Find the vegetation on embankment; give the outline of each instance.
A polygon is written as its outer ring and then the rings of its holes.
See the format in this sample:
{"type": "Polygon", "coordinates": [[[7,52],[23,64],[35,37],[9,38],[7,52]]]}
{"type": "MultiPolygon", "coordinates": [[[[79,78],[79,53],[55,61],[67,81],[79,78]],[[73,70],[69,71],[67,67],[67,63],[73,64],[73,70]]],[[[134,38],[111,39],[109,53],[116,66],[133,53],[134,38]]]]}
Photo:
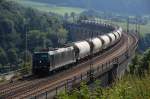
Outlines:
{"type": "Polygon", "coordinates": [[[57,98],[60,99],[150,99],[150,75],[149,71],[150,63],[150,49],[149,49],[143,54],[145,55],[136,55],[134,59],[132,60],[132,64],[130,64],[129,68],[130,68],[129,72],[121,79],[120,79],[113,83],[111,87],[103,88],[99,86],[101,84],[97,81],[96,80],[95,86],[91,88],[90,88],[84,83],[82,83],[80,89],[75,89],[71,92],[65,92],[65,91],[59,94],[57,98]]]}

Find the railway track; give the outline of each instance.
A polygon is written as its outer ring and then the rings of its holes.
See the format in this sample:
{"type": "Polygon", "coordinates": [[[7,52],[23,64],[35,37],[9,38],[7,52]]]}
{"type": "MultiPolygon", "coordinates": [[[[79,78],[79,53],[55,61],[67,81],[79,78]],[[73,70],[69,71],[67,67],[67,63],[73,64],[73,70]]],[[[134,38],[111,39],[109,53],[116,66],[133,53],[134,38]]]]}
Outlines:
{"type": "MultiPolygon", "coordinates": [[[[45,90],[47,89],[54,88],[58,83],[62,83],[65,80],[80,74],[80,73],[85,72],[89,69],[89,65],[87,65],[91,62],[89,61],[82,63],[72,69],[67,70],[64,72],[59,73],[50,77],[45,78],[41,79],[37,79],[32,81],[27,81],[23,83],[24,82],[18,82],[13,85],[14,84],[10,84],[7,88],[6,86],[1,88],[0,94],[6,99],[15,99],[26,98],[31,95],[40,93],[45,90]]],[[[112,59],[112,58],[117,56],[126,51],[126,42],[124,42],[124,41],[127,36],[125,34],[124,36],[120,42],[115,46],[108,51],[103,54],[100,56],[93,58],[93,64],[97,64],[101,63],[101,64],[107,61],[108,60],[112,59]]],[[[135,42],[133,38],[133,37],[129,36],[131,45],[135,42]]],[[[94,67],[97,65],[92,66],[94,67]]]]}

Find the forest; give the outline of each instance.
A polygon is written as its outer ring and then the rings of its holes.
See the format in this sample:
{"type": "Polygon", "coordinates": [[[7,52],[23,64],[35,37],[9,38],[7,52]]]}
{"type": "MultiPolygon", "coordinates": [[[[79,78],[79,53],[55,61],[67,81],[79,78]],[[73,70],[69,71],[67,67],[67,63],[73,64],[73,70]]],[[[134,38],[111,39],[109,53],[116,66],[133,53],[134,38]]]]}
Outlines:
{"type": "Polygon", "coordinates": [[[66,42],[67,34],[67,30],[64,29],[62,25],[62,21],[60,17],[60,16],[57,15],[52,13],[43,13],[38,11],[31,8],[25,8],[13,2],[5,0],[0,0],[0,48],[0,67],[14,66],[18,66],[18,65],[23,63],[24,58],[26,53],[28,56],[28,60],[25,61],[30,61],[33,52],[38,50],[42,48],[53,47],[57,47],[61,42],[62,44],[66,42]],[[27,45],[27,51],[25,50],[26,48],[26,41],[28,42],[27,45]]]}

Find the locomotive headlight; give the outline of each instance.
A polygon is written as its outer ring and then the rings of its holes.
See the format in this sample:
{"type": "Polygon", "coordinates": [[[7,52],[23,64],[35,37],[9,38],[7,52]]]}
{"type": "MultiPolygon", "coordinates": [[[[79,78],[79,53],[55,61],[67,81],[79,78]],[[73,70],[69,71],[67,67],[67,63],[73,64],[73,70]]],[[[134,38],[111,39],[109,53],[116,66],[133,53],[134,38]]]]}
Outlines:
{"type": "Polygon", "coordinates": [[[40,63],[42,63],[41,59],[39,62],[40,63]]]}

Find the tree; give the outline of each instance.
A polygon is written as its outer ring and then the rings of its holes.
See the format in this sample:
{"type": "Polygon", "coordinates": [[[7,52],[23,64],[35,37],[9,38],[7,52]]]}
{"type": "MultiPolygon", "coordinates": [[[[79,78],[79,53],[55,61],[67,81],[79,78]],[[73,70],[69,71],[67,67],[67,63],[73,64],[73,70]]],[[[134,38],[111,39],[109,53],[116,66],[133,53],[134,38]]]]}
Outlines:
{"type": "Polygon", "coordinates": [[[0,0],[0,3],[4,1],[5,0],[0,0]]]}
{"type": "Polygon", "coordinates": [[[64,16],[64,18],[66,21],[69,17],[69,14],[66,12],[64,16]]]}
{"type": "Polygon", "coordinates": [[[0,47],[0,64],[5,65],[8,63],[7,55],[6,54],[4,50],[0,47]]]}
{"type": "Polygon", "coordinates": [[[21,53],[20,55],[21,59],[23,59],[25,62],[28,62],[31,63],[32,60],[32,55],[31,52],[28,50],[21,53]],[[27,58],[27,59],[26,59],[27,58]],[[25,59],[26,59],[26,60],[25,59]]]}
{"type": "Polygon", "coordinates": [[[145,50],[147,51],[145,52],[143,57],[142,60],[142,65],[143,69],[147,69],[145,70],[149,71],[150,61],[150,49],[147,49],[149,50],[145,50]]]}
{"type": "Polygon", "coordinates": [[[146,52],[145,51],[143,55],[139,55],[137,53],[134,58],[132,60],[132,64],[129,65],[131,75],[132,74],[134,74],[140,76],[144,75],[146,69],[147,72],[149,72],[150,60],[150,50],[149,48],[146,52]]]}
{"type": "Polygon", "coordinates": [[[33,51],[34,49],[35,51],[35,48],[40,46],[41,48],[46,45],[44,44],[47,34],[46,32],[42,32],[38,30],[31,30],[30,32],[29,30],[28,41],[29,50],[33,51]]]}
{"type": "Polygon", "coordinates": [[[60,44],[64,44],[66,41],[68,31],[62,28],[59,28],[58,31],[58,35],[57,33],[58,39],[58,43],[60,44]]]}
{"type": "MultiPolygon", "coordinates": [[[[10,37],[11,33],[15,32],[14,29],[14,25],[13,21],[10,20],[10,19],[4,18],[6,19],[0,20],[0,33],[1,37],[0,42],[2,47],[4,48],[8,48],[8,44],[10,43],[6,43],[10,40],[11,40],[11,35],[10,37]]],[[[12,34],[12,36],[13,36],[13,35],[12,34]]]]}
{"type": "Polygon", "coordinates": [[[28,62],[27,63],[21,62],[23,63],[19,64],[21,68],[21,71],[20,71],[22,75],[25,75],[31,73],[31,71],[32,65],[31,67],[32,64],[28,62]]]}
{"type": "Polygon", "coordinates": [[[2,20],[0,20],[0,33],[13,33],[14,31],[14,22],[11,20],[7,18],[6,18],[2,20]]]}
{"type": "Polygon", "coordinates": [[[142,59],[144,57],[140,56],[142,55],[136,54],[134,58],[133,57],[132,62],[129,66],[130,74],[134,74],[140,76],[143,74],[142,70],[143,72],[142,59]]]}
{"type": "Polygon", "coordinates": [[[51,41],[54,47],[59,47],[57,46],[62,45],[67,41],[68,31],[62,27],[58,28],[56,31],[50,30],[49,29],[48,37],[51,41]]]}
{"type": "Polygon", "coordinates": [[[1,63],[0,66],[0,73],[4,72],[3,71],[3,67],[4,67],[1,63]]]}
{"type": "Polygon", "coordinates": [[[22,59],[25,59],[23,60],[22,60],[20,64],[19,65],[21,68],[21,74],[23,74],[23,75],[31,73],[32,63],[32,55],[29,51],[25,52],[27,51],[24,52],[20,54],[22,59]]]}
{"type": "Polygon", "coordinates": [[[8,50],[8,58],[9,62],[13,64],[17,64],[18,60],[18,56],[15,48],[12,48],[8,50]]]}
{"type": "Polygon", "coordinates": [[[75,19],[75,12],[71,12],[70,16],[72,17],[74,23],[75,19]]]}

